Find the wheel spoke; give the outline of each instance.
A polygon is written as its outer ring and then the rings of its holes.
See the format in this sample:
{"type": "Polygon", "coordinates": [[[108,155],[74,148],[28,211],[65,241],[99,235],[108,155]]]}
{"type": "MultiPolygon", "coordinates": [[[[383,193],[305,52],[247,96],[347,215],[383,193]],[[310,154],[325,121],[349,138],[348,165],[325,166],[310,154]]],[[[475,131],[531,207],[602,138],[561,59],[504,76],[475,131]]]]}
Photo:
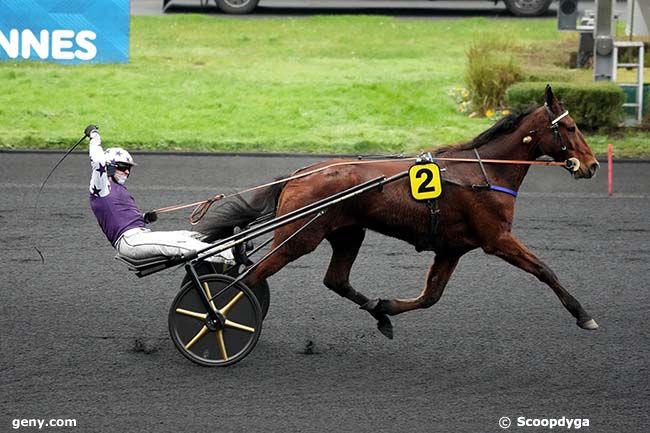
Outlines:
{"type": "Polygon", "coordinates": [[[235,295],[233,299],[226,305],[219,311],[224,315],[226,315],[231,308],[244,296],[244,294],[241,290],[237,295],[235,295]]]}
{"type": "Polygon", "coordinates": [[[200,313],[180,308],[176,308],[175,312],[181,314],[201,320],[205,320],[208,316],[207,313],[200,313]]]}
{"type": "MultiPolygon", "coordinates": [[[[211,299],[212,297],[212,296],[209,286],[207,282],[203,282],[203,285],[205,289],[208,299],[211,299]]],[[[217,310],[213,300],[210,300],[210,304],[215,311],[217,310]]]]}
{"type": "Polygon", "coordinates": [[[251,333],[255,333],[255,329],[251,327],[235,322],[234,322],[227,319],[225,321],[225,325],[228,327],[244,331],[251,333]]]}
{"type": "Polygon", "coordinates": [[[185,346],[185,350],[190,350],[191,347],[202,337],[208,332],[208,327],[204,325],[199,331],[185,346]]]}
{"type": "Polygon", "coordinates": [[[228,356],[224,340],[223,334],[223,330],[219,330],[216,334],[217,341],[223,360],[227,360],[228,356]]]}

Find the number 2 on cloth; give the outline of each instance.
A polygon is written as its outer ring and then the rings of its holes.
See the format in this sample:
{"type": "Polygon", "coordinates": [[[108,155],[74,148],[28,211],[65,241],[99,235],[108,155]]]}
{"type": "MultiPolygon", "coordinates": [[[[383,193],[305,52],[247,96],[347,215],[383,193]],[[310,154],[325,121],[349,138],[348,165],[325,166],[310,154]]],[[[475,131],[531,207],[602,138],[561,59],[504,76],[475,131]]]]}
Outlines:
{"type": "Polygon", "coordinates": [[[442,186],[440,170],[437,164],[433,163],[428,163],[426,164],[416,164],[409,169],[409,174],[411,193],[414,199],[419,200],[427,200],[434,199],[440,196],[442,191],[442,186]]]}

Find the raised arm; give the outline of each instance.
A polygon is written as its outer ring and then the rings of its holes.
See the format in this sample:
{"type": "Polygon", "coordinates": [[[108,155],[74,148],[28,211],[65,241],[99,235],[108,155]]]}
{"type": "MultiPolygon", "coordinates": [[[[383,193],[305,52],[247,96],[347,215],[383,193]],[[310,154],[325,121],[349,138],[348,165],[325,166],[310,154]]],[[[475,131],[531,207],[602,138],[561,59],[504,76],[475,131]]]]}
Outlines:
{"type": "Polygon", "coordinates": [[[89,188],[89,194],[100,197],[106,197],[110,192],[110,186],[108,177],[105,157],[103,149],[101,145],[101,138],[97,129],[94,125],[90,125],[85,131],[87,136],[90,137],[89,150],[90,161],[92,169],[92,171],[89,188]]]}

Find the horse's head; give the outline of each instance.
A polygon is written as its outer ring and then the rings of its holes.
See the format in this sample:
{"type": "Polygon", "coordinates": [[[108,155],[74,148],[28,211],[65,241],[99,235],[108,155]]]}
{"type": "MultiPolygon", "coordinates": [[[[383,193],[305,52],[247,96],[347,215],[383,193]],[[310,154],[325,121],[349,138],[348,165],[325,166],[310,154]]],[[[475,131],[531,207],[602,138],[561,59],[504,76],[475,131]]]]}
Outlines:
{"type": "Polygon", "coordinates": [[[556,161],[565,161],[568,169],[576,179],[581,178],[591,178],[595,173],[599,165],[593,153],[575,122],[564,109],[552,92],[551,86],[547,84],[545,94],[545,104],[535,112],[537,123],[541,126],[534,130],[536,143],[539,153],[552,157],[556,161]]]}

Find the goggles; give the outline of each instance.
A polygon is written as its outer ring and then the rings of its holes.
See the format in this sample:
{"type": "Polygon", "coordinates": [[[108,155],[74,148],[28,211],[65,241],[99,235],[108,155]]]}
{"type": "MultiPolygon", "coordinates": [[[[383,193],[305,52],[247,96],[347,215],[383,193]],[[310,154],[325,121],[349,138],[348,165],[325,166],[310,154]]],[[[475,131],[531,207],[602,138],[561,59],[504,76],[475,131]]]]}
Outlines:
{"type": "Polygon", "coordinates": [[[127,163],[117,162],[115,165],[116,170],[123,172],[129,171],[129,173],[132,169],[132,165],[127,163]]]}

